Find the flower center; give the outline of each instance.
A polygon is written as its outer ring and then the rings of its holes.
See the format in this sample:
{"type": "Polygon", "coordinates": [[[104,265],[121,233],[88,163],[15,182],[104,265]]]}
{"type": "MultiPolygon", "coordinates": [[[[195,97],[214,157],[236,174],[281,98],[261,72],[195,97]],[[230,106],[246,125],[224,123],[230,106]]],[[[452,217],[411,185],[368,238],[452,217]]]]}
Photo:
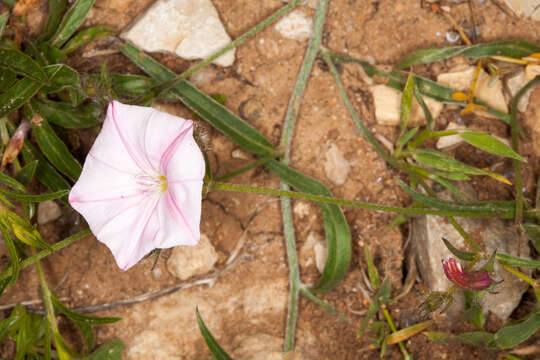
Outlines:
{"type": "Polygon", "coordinates": [[[141,186],[145,192],[154,191],[164,192],[168,186],[167,179],[164,175],[160,174],[155,175],[153,174],[139,174],[135,176],[137,184],[141,186]]]}

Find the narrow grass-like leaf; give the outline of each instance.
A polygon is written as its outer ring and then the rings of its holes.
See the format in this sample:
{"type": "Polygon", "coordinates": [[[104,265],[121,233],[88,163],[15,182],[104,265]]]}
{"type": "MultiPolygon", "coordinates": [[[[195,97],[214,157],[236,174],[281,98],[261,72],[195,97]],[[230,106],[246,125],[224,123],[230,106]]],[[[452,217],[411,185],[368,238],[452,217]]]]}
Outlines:
{"type": "Polygon", "coordinates": [[[118,339],[113,339],[115,340],[110,340],[103,344],[91,354],[88,356],[88,360],[122,360],[122,354],[124,347],[124,345],[122,341],[118,339]]]}
{"type": "Polygon", "coordinates": [[[440,343],[452,343],[459,342],[464,343],[475,346],[484,347],[491,349],[497,348],[497,344],[495,343],[495,339],[493,334],[483,331],[478,331],[472,332],[463,333],[456,335],[449,334],[440,332],[423,332],[430,340],[440,343]]]}
{"type": "Polygon", "coordinates": [[[373,262],[373,260],[368,246],[366,245],[364,249],[366,262],[367,264],[368,275],[371,285],[373,289],[376,289],[380,287],[380,279],[379,274],[373,262]]]}
{"type": "MultiPolygon", "coordinates": [[[[216,101],[203,93],[186,81],[180,81],[171,92],[177,96],[193,111],[245,149],[254,153],[265,156],[276,152],[271,143],[260,133],[216,101]]],[[[344,275],[350,262],[351,249],[349,228],[343,213],[338,206],[331,204],[319,204],[323,213],[325,230],[328,247],[328,256],[324,271],[318,283],[311,291],[316,292],[325,292],[331,290],[344,275]]],[[[264,165],[272,171],[283,181],[301,191],[317,195],[332,196],[331,192],[321,183],[276,161],[270,161],[264,165]]],[[[121,46],[121,52],[157,81],[166,81],[176,78],[176,74],[142,53],[136,48],[130,45],[121,46]]]]}
{"type": "Polygon", "coordinates": [[[449,172],[461,173],[471,175],[486,175],[504,183],[509,184],[509,181],[504,176],[484,170],[476,168],[461,162],[447,155],[432,149],[418,149],[413,152],[413,158],[419,163],[429,167],[449,172]]]}
{"type": "Polygon", "coordinates": [[[81,166],[70,152],[64,143],[56,134],[52,128],[48,123],[46,119],[43,119],[40,124],[37,125],[33,124],[33,134],[42,152],[53,165],[62,173],[68,177],[73,181],[77,180],[82,170],[81,166]]]}
{"type": "Polygon", "coordinates": [[[19,80],[5,92],[0,95],[0,118],[8,114],[22,106],[27,102],[42,88],[42,84],[32,80],[28,78],[24,78],[19,80]]]}
{"type": "Polygon", "coordinates": [[[57,199],[61,198],[65,196],[69,193],[69,190],[62,190],[51,193],[45,194],[34,195],[30,194],[23,194],[15,192],[10,191],[0,188],[0,192],[8,197],[16,199],[21,201],[32,202],[40,202],[57,199]]]}
{"type": "Polygon", "coordinates": [[[452,254],[458,258],[465,261],[474,261],[478,258],[477,254],[470,252],[462,251],[454,247],[447,239],[443,238],[442,237],[442,241],[443,241],[445,245],[452,254]]]}
{"type": "Polygon", "coordinates": [[[446,201],[424,195],[414,190],[399,179],[398,183],[402,189],[410,195],[416,200],[430,207],[434,207],[440,209],[470,213],[485,214],[492,214],[507,218],[513,216],[514,210],[510,203],[508,204],[504,203],[492,203],[494,202],[487,203],[479,202],[469,203],[446,201]]]}
{"type": "Polygon", "coordinates": [[[54,101],[43,99],[36,99],[31,101],[32,108],[40,115],[51,123],[58,125],[64,128],[75,129],[91,127],[100,124],[100,119],[101,109],[99,105],[91,103],[75,107],[68,103],[54,101]]]}
{"type": "Polygon", "coordinates": [[[396,148],[402,149],[401,148],[413,137],[415,136],[419,129],[419,127],[415,127],[411,129],[404,134],[400,136],[396,142],[396,148]]]}
{"type": "Polygon", "coordinates": [[[67,0],[48,0],[48,14],[46,23],[43,30],[41,34],[38,38],[38,40],[49,40],[57,29],[60,23],[64,12],[67,6],[67,0]]]}
{"type": "Polygon", "coordinates": [[[402,93],[400,111],[400,128],[401,130],[400,133],[402,137],[405,134],[407,127],[411,111],[413,97],[414,91],[414,79],[411,71],[409,74],[402,93]]]}
{"type": "Polygon", "coordinates": [[[428,130],[431,131],[433,130],[434,119],[426,103],[425,102],[423,97],[418,89],[418,85],[417,87],[416,82],[415,80],[414,93],[414,95],[424,114],[426,121],[428,130]]]}
{"type": "Polygon", "coordinates": [[[66,54],[68,54],[87,44],[92,41],[97,39],[101,37],[107,36],[115,33],[115,31],[105,26],[97,26],[89,28],[80,31],[70,40],[66,44],[61,50],[66,54]]]}
{"type": "MultiPolygon", "coordinates": [[[[145,94],[148,90],[156,85],[156,81],[153,79],[146,76],[135,75],[127,74],[110,74],[111,83],[114,91],[116,93],[121,97],[136,97],[145,94]]],[[[171,98],[170,94],[168,98],[171,98]]]]}
{"type": "Polygon", "coordinates": [[[75,312],[70,309],[60,302],[54,293],[51,293],[51,299],[54,306],[57,309],[61,312],[72,321],[92,325],[100,325],[109,324],[120,321],[123,318],[117,317],[92,317],[83,315],[75,312]]]}
{"type": "Polygon", "coordinates": [[[17,250],[15,246],[14,242],[10,234],[10,229],[2,222],[0,222],[0,231],[2,235],[5,245],[7,248],[10,259],[11,275],[9,283],[14,285],[18,278],[20,269],[20,261],[17,250]]]}
{"type": "Polygon", "coordinates": [[[59,48],[71,37],[83,22],[86,16],[96,0],[76,0],[66,13],[63,18],[60,24],[55,33],[52,37],[51,44],[59,48]]]}
{"type": "Polygon", "coordinates": [[[30,162],[21,168],[21,170],[17,173],[16,178],[19,182],[26,186],[27,185],[29,184],[31,180],[34,176],[38,165],[38,161],[36,160],[30,162]]]}
{"type": "Polygon", "coordinates": [[[3,33],[5,26],[6,25],[10,15],[10,12],[8,11],[3,12],[5,13],[0,14],[0,39],[3,35],[3,33]]]}
{"type": "Polygon", "coordinates": [[[2,68],[6,68],[13,72],[29,78],[45,85],[48,84],[49,79],[43,68],[29,56],[15,48],[4,43],[0,43],[0,65],[2,68]]]}
{"type": "Polygon", "coordinates": [[[439,61],[456,55],[464,51],[467,47],[459,46],[454,47],[428,47],[416,50],[411,52],[396,65],[397,68],[400,69],[414,65],[421,64],[425,64],[439,61]]]}
{"type": "Polygon", "coordinates": [[[532,243],[535,249],[540,253],[540,226],[530,223],[525,223],[520,225],[523,232],[527,235],[528,238],[532,243]]]}
{"type": "Polygon", "coordinates": [[[44,42],[39,45],[40,55],[45,58],[47,63],[52,65],[56,64],[63,63],[67,60],[67,56],[59,49],[47,42],[44,42]]]}
{"type": "Polygon", "coordinates": [[[496,256],[498,261],[510,266],[518,267],[533,268],[540,268],[540,261],[522,258],[517,257],[510,255],[502,253],[497,253],[496,256]]]}
{"type": "Polygon", "coordinates": [[[466,131],[464,132],[460,132],[459,135],[462,139],[471,145],[487,152],[498,155],[518,160],[526,163],[526,160],[518,154],[507,145],[499,140],[488,134],[479,132],[466,131]]]}
{"type": "Polygon", "coordinates": [[[526,340],[531,336],[535,334],[538,329],[540,329],[540,310],[533,310],[533,312],[518,323],[505,326],[495,334],[495,339],[500,348],[504,349],[516,346],[526,340]]]}
{"type": "Polygon", "coordinates": [[[386,339],[388,345],[390,345],[406,340],[424,330],[433,324],[433,320],[428,320],[411,326],[400,330],[388,335],[386,339]]]}
{"type": "Polygon", "coordinates": [[[5,185],[19,192],[26,192],[26,190],[25,186],[15,179],[3,173],[0,173],[0,183],[5,185]]]}
{"type": "Polygon", "coordinates": [[[212,335],[206,326],[200,314],[198,309],[196,309],[197,322],[202,335],[209,349],[214,356],[216,360],[232,360],[232,358],[223,350],[219,344],[212,335]]]}

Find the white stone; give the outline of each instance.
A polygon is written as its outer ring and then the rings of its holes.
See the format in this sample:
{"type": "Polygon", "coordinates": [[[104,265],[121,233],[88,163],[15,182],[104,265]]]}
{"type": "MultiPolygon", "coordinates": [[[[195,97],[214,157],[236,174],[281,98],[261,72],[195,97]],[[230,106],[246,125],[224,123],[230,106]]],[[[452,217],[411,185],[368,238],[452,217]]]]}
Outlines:
{"type": "Polygon", "coordinates": [[[289,354],[285,357],[282,350],[283,344],[283,339],[266,334],[260,333],[250,335],[240,335],[234,341],[239,342],[239,346],[234,351],[234,358],[240,360],[281,360],[285,359],[294,360],[306,360],[306,359],[299,350],[293,354],[289,354]]]}
{"type": "MultiPolygon", "coordinates": [[[[509,93],[508,101],[509,103],[512,99],[527,82],[526,77],[525,71],[521,70],[516,74],[507,79],[506,83],[509,93]]],[[[529,101],[531,93],[532,93],[532,89],[529,89],[526,93],[522,95],[519,102],[517,107],[520,112],[525,112],[528,106],[529,101]]]]}
{"type": "Polygon", "coordinates": [[[59,218],[62,214],[60,206],[53,200],[42,201],[38,206],[37,217],[37,221],[39,225],[42,225],[55,220],[59,218]]]}
{"type": "MultiPolygon", "coordinates": [[[[455,134],[455,135],[444,136],[439,138],[436,145],[437,149],[444,149],[455,146],[463,141],[459,134],[455,134]]],[[[465,129],[465,126],[459,125],[453,122],[450,122],[447,127],[446,130],[458,130],[465,129]]]]}
{"type": "Polygon", "coordinates": [[[342,153],[336,145],[332,144],[329,149],[325,154],[324,167],[326,175],[332,182],[338,185],[344,184],[350,171],[350,164],[345,158],[342,153]]]}
{"type": "Polygon", "coordinates": [[[311,209],[309,204],[305,201],[296,201],[294,204],[293,211],[295,215],[301,217],[299,218],[303,218],[306,216],[310,214],[311,209]]]}
{"type": "MultiPolygon", "coordinates": [[[[395,89],[385,85],[381,84],[369,87],[373,97],[375,108],[375,115],[378,124],[383,125],[396,126],[400,124],[400,119],[401,99],[402,93],[395,89]]],[[[425,124],[425,118],[424,113],[416,99],[413,99],[408,125],[411,126],[416,126],[425,124]]],[[[439,116],[443,108],[443,104],[432,99],[424,96],[423,99],[431,114],[434,120],[439,116]]]]}
{"type": "Polygon", "coordinates": [[[249,154],[248,154],[244,151],[241,149],[235,149],[231,152],[231,156],[233,159],[248,160],[250,159],[249,154]]]}
{"type": "Polygon", "coordinates": [[[289,39],[300,40],[304,40],[310,37],[312,33],[313,22],[312,18],[307,16],[303,11],[299,10],[295,10],[283,18],[275,25],[275,29],[284,37],[289,39]]]}
{"type": "MultiPolygon", "coordinates": [[[[497,110],[505,113],[509,112],[503,92],[503,85],[500,79],[493,80],[484,70],[481,69],[475,91],[475,97],[497,110]]],[[[441,84],[463,92],[467,93],[471,87],[476,73],[476,67],[467,65],[454,68],[450,72],[437,75],[437,82],[441,84]]]]}
{"type": "MultiPolygon", "coordinates": [[[[130,41],[143,50],[150,52],[172,52],[187,60],[206,58],[229,44],[231,40],[219,18],[218,14],[211,0],[158,0],[153,4],[122,33],[121,37],[130,41]]],[[[236,50],[232,49],[213,62],[222,66],[231,66],[234,62],[236,50]]]]}
{"type": "Polygon", "coordinates": [[[537,76],[540,75],[540,65],[534,65],[530,64],[532,65],[527,65],[525,69],[525,73],[527,81],[530,81],[537,76]]]}
{"type": "Polygon", "coordinates": [[[319,272],[322,274],[325,266],[328,255],[328,253],[327,246],[323,243],[319,241],[315,243],[314,248],[313,246],[315,257],[315,264],[319,272]]]}
{"type": "Polygon", "coordinates": [[[504,0],[509,7],[515,12],[520,15],[522,15],[527,17],[531,17],[533,20],[540,21],[540,0],[504,0]]]}
{"type": "Polygon", "coordinates": [[[213,270],[218,258],[218,255],[208,238],[205,234],[201,234],[201,238],[199,244],[195,246],[180,246],[173,248],[171,255],[167,261],[167,268],[170,273],[181,280],[185,280],[193,276],[205,274],[213,270]]]}

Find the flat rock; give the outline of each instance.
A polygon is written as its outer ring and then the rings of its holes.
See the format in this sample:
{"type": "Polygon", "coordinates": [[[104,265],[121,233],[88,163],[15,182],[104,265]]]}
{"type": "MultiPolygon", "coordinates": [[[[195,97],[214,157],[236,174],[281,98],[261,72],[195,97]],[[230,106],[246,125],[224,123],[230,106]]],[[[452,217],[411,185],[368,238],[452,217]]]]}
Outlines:
{"type": "MultiPolygon", "coordinates": [[[[284,359],[283,349],[283,339],[266,334],[260,333],[246,336],[240,335],[234,341],[239,343],[238,348],[234,350],[234,358],[240,360],[280,360],[284,359]]],[[[300,351],[296,351],[292,354],[288,354],[287,359],[294,360],[308,360],[300,351]]]]}
{"type": "Polygon", "coordinates": [[[60,206],[53,200],[47,200],[39,203],[37,213],[37,221],[39,225],[42,225],[54,221],[60,217],[62,213],[60,206]]]}
{"type": "MultiPolygon", "coordinates": [[[[429,215],[414,218],[412,222],[412,238],[418,261],[419,271],[423,279],[428,284],[430,291],[446,291],[453,285],[445,276],[441,263],[441,259],[447,259],[453,257],[442,241],[443,237],[450,241],[456,248],[469,251],[468,247],[463,239],[450,223],[443,217],[429,215]]],[[[478,242],[484,244],[486,252],[490,253],[495,250],[515,256],[517,252],[517,235],[512,225],[497,219],[484,219],[456,218],[457,222],[478,242]]],[[[494,279],[503,281],[495,286],[496,295],[488,293],[480,300],[484,313],[490,311],[500,319],[505,321],[521,301],[522,296],[528,287],[528,284],[505,271],[496,261],[494,279]]],[[[448,312],[450,316],[457,317],[462,316],[464,309],[463,291],[456,291],[454,301],[448,312]]],[[[528,246],[521,246],[521,257],[528,257],[529,251],[528,246]]],[[[441,198],[451,199],[447,192],[439,194],[441,198]]],[[[463,191],[470,194],[472,191],[463,191]]]]}
{"type": "MultiPolygon", "coordinates": [[[[493,81],[491,77],[483,70],[481,69],[475,91],[475,97],[491,106],[495,109],[505,113],[508,113],[508,107],[503,92],[503,85],[500,79],[493,81]]],[[[449,72],[440,74],[437,77],[437,82],[441,84],[466,93],[470,88],[474,79],[476,71],[476,67],[467,65],[461,65],[454,68],[449,72]]]]}
{"type": "Polygon", "coordinates": [[[214,269],[214,265],[218,259],[218,255],[211,243],[206,235],[202,234],[199,244],[195,246],[180,246],[173,248],[171,255],[167,261],[167,268],[170,273],[181,280],[186,280],[193,276],[206,274],[214,269]]]}
{"type": "Polygon", "coordinates": [[[332,144],[329,149],[326,153],[324,163],[324,167],[326,175],[331,181],[337,185],[341,185],[345,183],[349,174],[351,167],[350,163],[346,160],[341,151],[336,145],[332,144]]]}
{"type": "MultiPolygon", "coordinates": [[[[132,42],[138,47],[149,52],[171,52],[187,60],[203,59],[213,54],[229,44],[231,40],[219,18],[217,11],[210,0],[159,0],[154,3],[141,15],[122,33],[121,37],[132,42]]],[[[233,49],[214,61],[215,65],[228,66],[233,64],[235,57],[235,50],[233,49]]]]}
{"type": "Polygon", "coordinates": [[[275,29],[284,37],[289,39],[300,40],[304,40],[310,37],[312,33],[313,22],[312,18],[307,16],[303,11],[299,10],[295,10],[290,13],[284,17],[275,25],[275,29]]]}
{"type": "MultiPolygon", "coordinates": [[[[508,99],[509,103],[511,100],[527,82],[526,77],[525,71],[521,70],[516,74],[510,77],[506,80],[506,84],[509,91],[509,95],[508,99]]],[[[525,112],[527,108],[529,101],[530,96],[532,92],[532,89],[530,89],[524,94],[523,94],[518,103],[518,107],[517,107],[520,112],[525,112]]]]}
{"type": "Polygon", "coordinates": [[[515,12],[519,15],[532,18],[533,20],[540,21],[540,0],[504,0],[505,3],[515,12]]]}
{"type": "MultiPolygon", "coordinates": [[[[375,106],[375,116],[378,124],[383,125],[396,126],[400,124],[401,92],[395,89],[385,85],[379,84],[370,87],[375,106]]],[[[423,111],[415,98],[413,100],[408,126],[416,126],[425,124],[425,117],[423,111]]],[[[422,97],[435,121],[443,109],[443,104],[427,97],[422,97]]]]}

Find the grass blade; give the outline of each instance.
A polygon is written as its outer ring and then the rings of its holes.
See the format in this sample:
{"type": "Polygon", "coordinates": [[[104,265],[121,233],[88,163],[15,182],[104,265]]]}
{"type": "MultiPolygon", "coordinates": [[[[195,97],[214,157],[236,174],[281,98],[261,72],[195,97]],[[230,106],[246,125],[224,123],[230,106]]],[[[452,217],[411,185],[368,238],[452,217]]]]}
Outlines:
{"type": "Polygon", "coordinates": [[[447,239],[443,238],[442,239],[442,240],[449,251],[455,256],[459,259],[466,261],[475,261],[477,258],[477,254],[470,252],[462,251],[454,247],[447,239]]]}
{"type": "Polygon", "coordinates": [[[30,194],[23,194],[7,190],[0,188],[0,193],[12,198],[22,201],[31,202],[42,202],[48,200],[52,200],[61,198],[65,196],[69,193],[69,190],[62,190],[51,193],[34,195],[30,194]]]}
{"type": "Polygon", "coordinates": [[[52,38],[51,44],[59,48],[67,41],[80,26],[83,22],[86,16],[96,0],[76,0],[64,16],[61,22],[52,38]]]}
{"type": "Polygon", "coordinates": [[[419,64],[425,64],[434,62],[439,61],[443,59],[457,55],[465,50],[466,48],[462,46],[457,46],[455,47],[428,47],[416,50],[411,52],[396,65],[396,68],[401,69],[411,66],[419,64]]]}
{"type": "Polygon", "coordinates": [[[496,257],[498,261],[507,265],[516,267],[533,268],[540,268],[540,261],[528,259],[521,258],[506,254],[502,253],[498,253],[497,252],[496,257]]]}
{"type": "Polygon", "coordinates": [[[495,335],[495,340],[499,347],[505,349],[518,345],[533,335],[540,327],[540,310],[535,310],[523,320],[516,324],[508,325],[499,330],[495,335]]]}
{"type": "Polygon", "coordinates": [[[17,173],[16,178],[19,182],[26,186],[28,185],[34,176],[37,168],[38,162],[37,160],[30,162],[21,168],[21,170],[17,173]]]}
{"type": "Polygon", "coordinates": [[[123,318],[117,317],[93,317],[87,316],[74,312],[59,301],[55,294],[51,292],[51,299],[54,306],[57,309],[74,322],[87,324],[90,325],[100,325],[109,324],[120,321],[123,318]]]}
{"type": "Polygon", "coordinates": [[[204,323],[203,319],[201,317],[198,308],[196,311],[197,322],[202,335],[209,349],[212,353],[216,360],[233,360],[221,347],[212,335],[204,323]]]}
{"type": "Polygon", "coordinates": [[[100,119],[101,109],[99,105],[92,103],[75,107],[68,103],[53,101],[45,99],[33,99],[31,103],[32,108],[41,116],[51,123],[55,124],[64,128],[74,129],[87,128],[100,124],[100,119]]]}
{"type": "Polygon", "coordinates": [[[24,105],[27,102],[42,88],[42,84],[32,80],[28,78],[24,78],[19,80],[5,92],[0,95],[0,118],[8,114],[24,105]]]}
{"type": "Polygon", "coordinates": [[[27,77],[43,84],[48,84],[49,80],[47,75],[41,66],[29,56],[15,48],[4,43],[0,43],[0,65],[2,68],[6,68],[17,74],[27,77]]]}
{"type": "Polygon", "coordinates": [[[485,133],[469,131],[461,132],[460,131],[459,135],[462,139],[471,145],[485,151],[493,154],[518,160],[519,161],[526,162],[526,160],[504,143],[490,135],[485,133]]]}
{"type": "Polygon", "coordinates": [[[62,17],[61,15],[63,14],[67,6],[67,0],[48,0],[48,14],[46,23],[44,28],[38,40],[49,40],[52,36],[58,27],[61,21],[62,17]]]}
{"type": "Polygon", "coordinates": [[[105,36],[111,35],[115,33],[115,31],[105,26],[97,26],[89,28],[79,31],[71,40],[70,39],[62,49],[64,54],[68,54],[89,43],[92,41],[105,36]]]}

